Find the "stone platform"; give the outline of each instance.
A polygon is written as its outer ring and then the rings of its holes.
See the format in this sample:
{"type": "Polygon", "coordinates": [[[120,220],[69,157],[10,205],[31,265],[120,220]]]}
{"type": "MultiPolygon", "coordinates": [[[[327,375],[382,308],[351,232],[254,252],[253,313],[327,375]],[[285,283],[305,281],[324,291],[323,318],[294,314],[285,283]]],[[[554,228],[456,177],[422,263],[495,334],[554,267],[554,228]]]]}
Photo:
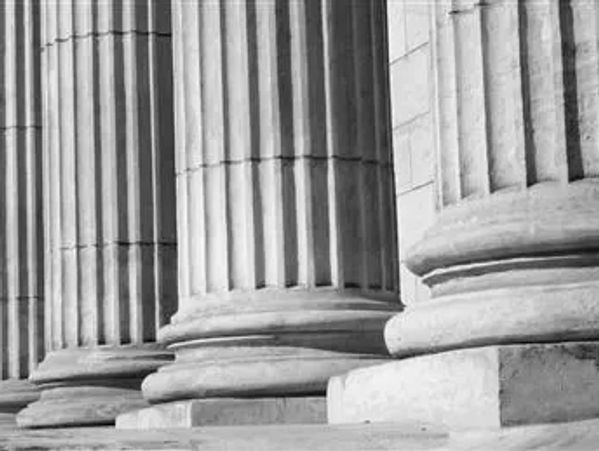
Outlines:
{"type": "Polygon", "coordinates": [[[528,450],[532,449],[553,450],[595,450],[599,441],[599,420],[589,420],[581,422],[509,428],[494,431],[482,430],[454,433],[422,426],[395,424],[325,425],[288,425],[266,426],[208,427],[185,429],[170,429],[147,431],[125,431],[107,427],[24,430],[12,426],[0,425],[0,449],[14,450],[33,449],[38,451],[53,450],[165,450],[256,450],[265,451],[306,450],[315,451],[356,450],[364,451],[377,450],[456,450],[528,450]]]}
{"type": "Polygon", "coordinates": [[[138,429],[142,430],[172,428],[187,428],[197,426],[227,426],[253,424],[326,424],[326,403],[324,395],[311,397],[282,397],[241,399],[237,398],[223,398],[186,400],[156,405],[144,409],[136,410],[119,415],[116,420],[116,428],[121,429],[138,429]]]}
{"type": "Polygon", "coordinates": [[[345,375],[333,378],[329,382],[327,408],[329,423],[396,422],[412,422],[437,424],[455,430],[477,428],[498,428],[517,425],[572,421],[599,417],[599,342],[565,342],[561,343],[493,346],[452,351],[404,359],[372,367],[355,370],[345,375]]]}

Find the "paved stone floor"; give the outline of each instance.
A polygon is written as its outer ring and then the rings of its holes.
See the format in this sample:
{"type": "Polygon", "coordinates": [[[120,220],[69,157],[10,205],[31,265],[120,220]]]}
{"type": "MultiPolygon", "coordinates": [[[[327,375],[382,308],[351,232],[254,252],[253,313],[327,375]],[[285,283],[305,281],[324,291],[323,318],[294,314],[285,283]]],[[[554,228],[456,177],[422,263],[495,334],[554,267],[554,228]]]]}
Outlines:
{"type": "Polygon", "coordinates": [[[542,450],[599,450],[599,419],[581,422],[505,429],[501,431],[475,431],[451,434],[441,430],[394,424],[372,424],[333,426],[327,425],[209,427],[179,430],[146,431],[142,432],[118,430],[107,427],[34,430],[25,431],[8,424],[0,424],[0,450],[54,450],[228,450],[308,450],[312,451],[349,450],[542,450]]]}

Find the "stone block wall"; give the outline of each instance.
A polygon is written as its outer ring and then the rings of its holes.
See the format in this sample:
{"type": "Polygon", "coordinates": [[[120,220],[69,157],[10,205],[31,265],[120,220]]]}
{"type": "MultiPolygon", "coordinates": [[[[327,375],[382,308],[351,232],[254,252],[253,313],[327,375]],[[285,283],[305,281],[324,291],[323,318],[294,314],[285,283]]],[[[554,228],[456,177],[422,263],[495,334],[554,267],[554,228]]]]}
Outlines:
{"type": "Polygon", "coordinates": [[[424,231],[432,222],[435,212],[435,143],[433,121],[433,80],[431,68],[430,21],[430,0],[388,0],[387,12],[388,24],[391,103],[393,131],[393,146],[398,218],[401,293],[403,303],[408,304],[425,300],[429,297],[428,288],[419,281],[417,277],[406,268],[404,261],[407,249],[419,239],[424,231]]]}

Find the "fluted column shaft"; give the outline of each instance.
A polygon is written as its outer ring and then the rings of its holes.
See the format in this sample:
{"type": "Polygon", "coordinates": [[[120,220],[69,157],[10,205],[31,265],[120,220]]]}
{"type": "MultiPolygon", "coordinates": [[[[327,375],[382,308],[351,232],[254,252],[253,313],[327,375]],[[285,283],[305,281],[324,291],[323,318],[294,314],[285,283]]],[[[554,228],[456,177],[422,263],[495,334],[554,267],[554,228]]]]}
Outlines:
{"type": "Polygon", "coordinates": [[[440,213],[436,224],[410,253],[408,265],[432,287],[433,302],[395,317],[387,326],[387,343],[392,353],[402,356],[465,347],[509,343],[593,340],[599,338],[599,78],[599,26],[596,20],[599,8],[597,1],[503,1],[481,2],[462,0],[436,2],[436,78],[438,118],[440,213]]]}
{"type": "Polygon", "coordinates": [[[39,31],[39,6],[36,2],[27,0],[22,2],[0,1],[0,365],[0,380],[9,382],[0,382],[0,413],[17,409],[36,399],[38,395],[35,389],[22,379],[26,379],[43,356],[43,311],[41,284],[43,279],[41,217],[41,152],[40,84],[39,31]]]}
{"type": "Polygon", "coordinates": [[[161,340],[173,345],[178,359],[144,381],[144,395],[152,401],[192,398],[323,393],[328,376],[376,359],[384,352],[380,327],[393,311],[399,308],[387,89],[382,1],[231,1],[173,2],[173,23],[178,213],[179,239],[179,309],[171,323],[160,331],[161,340]]]}
{"type": "Polygon", "coordinates": [[[45,390],[40,401],[18,416],[22,426],[110,423],[116,414],[133,406],[143,405],[138,389],[141,378],[165,362],[169,355],[154,344],[156,333],[174,311],[176,303],[176,264],[173,131],[172,126],[172,70],[170,40],[170,7],[169,2],[156,0],[102,1],[43,1],[42,25],[44,156],[44,187],[46,262],[46,347],[52,351],[32,377],[33,382],[53,388],[45,390]],[[58,411],[51,416],[46,413],[51,409],[58,411]]]}

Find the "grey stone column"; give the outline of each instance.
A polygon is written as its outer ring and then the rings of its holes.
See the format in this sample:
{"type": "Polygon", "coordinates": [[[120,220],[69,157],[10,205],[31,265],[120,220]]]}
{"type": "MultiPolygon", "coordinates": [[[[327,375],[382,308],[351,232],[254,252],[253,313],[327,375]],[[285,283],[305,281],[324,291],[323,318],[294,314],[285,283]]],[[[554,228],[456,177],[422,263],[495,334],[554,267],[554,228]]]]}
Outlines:
{"type": "Polygon", "coordinates": [[[43,274],[42,257],[41,186],[40,182],[41,164],[40,72],[39,43],[39,7],[36,1],[25,0],[20,2],[0,1],[0,382],[0,420],[5,417],[10,418],[13,413],[38,398],[37,389],[25,380],[43,356],[43,307],[41,293],[43,274]]]}
{"type": "Polygon", "coordinates": [[[465,0],[456,2],[435,2],[436,78],[438,117],[440,212],[435,225],[409,253],[408,264],[432,288],[432,302],[410,308],[393,318],[386,327],[386,341],[391,352],[404,360],[384,369],[346,378],[331,385],[332,398],[344,399],[334,416],[341,420],[387,419],[403,409],[402,419],[445,422],[456,427],[497,426],[578,419],[599,416],[599,371],[595,363],[599,357],[599,217],[599,27],[596,20],[599,6],[595,1],[503,1],[481,2],[465,0]],[[369,377],[372,390],[385,377],[397,382],[388,385],[385,405],[373,403],[366,409],[346,416],[342,411],[372,393],[359,384],[369,377]],[[428,408],[408,411],[407,405],[422,404],[428,408]]]}
{"type": "Polygon", "coordinates": [[[44,198],[46,274],[46,346],[51,351],[30,379],[44,390],[40,400],[18,414],[18,423],[23,426],[46,426],[111,423],[119,412],[145,405],[139,389],[142,378],[170,359],[170,354],[155,343],[156,332],[176,309],[176,263],[173,131],[172,124],[172,74],[170,28],[170,5],[167,1],[150,0],[108,1],[56,0],[42,2],[43,119],[44,129],[44,198]]]}
{"type": "MultiPolygon", "coordinates": [[[[382,328],[386,320],[399,308],[398,281],[385,54],[382,2],[375,1],[226,1],[173,2],[174,77],[176,97],[178,221],[180,242],[179,267],[179,309],[169,325],[160,330],[159,338],[175,350],[176,361],[146,378],[143,385],[144,396],[153,403],[195,398],[207,400],[194,420],[202,423],[202,408],[215,405],[209,398],[274,398],[315,395],[322,396],[329,376],[385,358],[382,328]]],[[[255,417],[241,421],[271,421],[255,417]]]]}

